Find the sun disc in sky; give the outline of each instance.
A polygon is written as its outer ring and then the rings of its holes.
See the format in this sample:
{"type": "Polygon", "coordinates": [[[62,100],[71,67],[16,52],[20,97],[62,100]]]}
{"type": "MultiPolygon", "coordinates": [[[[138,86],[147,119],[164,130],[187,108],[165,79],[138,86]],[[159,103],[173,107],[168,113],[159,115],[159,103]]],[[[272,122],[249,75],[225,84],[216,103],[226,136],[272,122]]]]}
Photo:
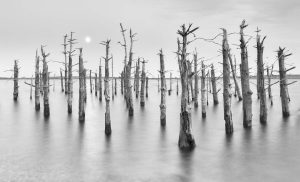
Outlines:
{"type": "Polygon", "coordinates": [[[85,37],[85,42],[88,43],[92,42],[91,41],[91,38],[88,36],[85,37]]]}

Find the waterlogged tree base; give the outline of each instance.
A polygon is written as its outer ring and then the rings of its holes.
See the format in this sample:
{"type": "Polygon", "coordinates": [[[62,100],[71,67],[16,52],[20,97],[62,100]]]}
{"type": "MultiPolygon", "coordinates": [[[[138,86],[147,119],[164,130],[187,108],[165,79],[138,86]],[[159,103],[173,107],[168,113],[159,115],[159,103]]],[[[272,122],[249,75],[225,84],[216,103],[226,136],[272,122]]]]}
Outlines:
{"type": "Polygon", "coordinates": [[[112,131],[111,130],[111,124],[109,123],[105,123],[105,134],[107,135],[111,135],[112,131]]]}
{"type": "Polygon", "coordinates": [[[35,106],[35,110],[38,111],[40,110],[40,104],[36,104],[35,106]]]}
{"type": "Polygon", "coordinates": [[[68,105],[68,113],[71,114],[72,112],[72,106],[68,105]]]}
{"type": "Polygon", "coordinates": [[[79,118],[79,122],[85,122],[85,113],[84,113],[80,115],[79,118]]]}
{"type": "Polygon", "coordinates": [[[129,110],[129,116],[133,116],[134,114],[134,112],[133,107],[130,107],[129,110]]]}
{"type": "Polygon", "coordinates": [[[145,106],[145,102],[140,102],[140,106],[144,107],[145,106]]]}
{"type": "Polygon", "coordinates": [[[233,124],[231,123],[225,123],[225,128],[226,134],[232,134],[233,132],[233,124]]]}
{"type": "Polygon", "coordinates": [[[162,118],[160,120],[161,122],[161,126],[166,126],[166,118],[162,118]]]}
{"type": "Polygon", "coordinates": [[[214,105],[218,105],[219,103],[219,101],[214,100],[214,105]]]}
{"type": "Polygon", "coordinates": [[[15,102],[16,101],[18,100],[18,94],[14,94],[13,98],[15,102]]]}
{"type": "Polygon", "coordinates": [[[282,114],[283,112],[283,117],[289,117],[290,115],[290,113],[288,112],[284,112],[283,110],[282,114]]]}
{"type": "Polygon", "coordinates": [[[202,118],[206,118],[206,113],[203,113],[202,111],[202,118]]]}
{"type": "Polygon", "coordinates": [[[43,106],[45,107],[44,110],[44,117],[48,118],[50,115],[50,113],[49,106],[43,106]]]}
{"type": "Polygon", "coordinates": [[[244,128],[251,128],[252,126],[252,121],[250,120],[245,120],[243,123],[244,128]]]}
{"type": "Polygon", "coordinates": [[[195,101],[194,103],[194,107],[197,108],[198,108],[198,101],[195,101]]]}
{"type": "Polygon", "coordinates": [[[260,123],[265,125],[267,122],[267,117],[262,115],[260,117],[260,123]]]}
{"type": "Polygon", "coordinates": [[[196,145],[193,137],[190,130],[190,121],[191,123],[190,117],[190,113],[189,113],[186,111],[181,114],[180,115],[180,131],[178,145],[180,149],[185,150],[190,150],[194,149],[196,145]]]}

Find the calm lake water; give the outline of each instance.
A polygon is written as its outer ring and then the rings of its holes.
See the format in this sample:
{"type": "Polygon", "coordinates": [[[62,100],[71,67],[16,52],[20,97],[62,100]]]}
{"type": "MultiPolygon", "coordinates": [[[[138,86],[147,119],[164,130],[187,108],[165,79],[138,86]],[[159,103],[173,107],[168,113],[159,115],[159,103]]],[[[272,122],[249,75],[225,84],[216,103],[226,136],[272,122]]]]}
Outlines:
{"type": "MultiPolygon", "coordinates": [[[[192,108],[192,128],[197,147],[193,152],[181,152],[178,148],[180,97],[173,91],[172,95],[167,97],[167,124],[165,128],[161,128],[159,111],[160,95],[157,90],[157,81],[149,81],[149,97],[146,101],[145,108],[141,108],[138,100],[134,98],[134,117],[130,118],[123,98],[118,87],[117,95],[111,104],[112,135],[108,139],[104,133],[104,122],[105,102],[99,102],[98,98],[88,92],[86,111],[86,120],[84,124],[78,123],[78,81],[75,81],[74,92],[73,114],[68,116],[67,111],[66,96],[60,90],[60,82],[56,80],[56,90],[50,92],[50,118],[46,121],[43,116],[43,108],[41,103],[41,112],[35,112],[34,101],[29,99],[30,88],[21,81],[19,98],[18,102],[13,102],[13,82],[1,80],[0,88],[0,181],[112,181],[133,182],[137,181],[158,182],[166,181],[171,182],[185,181],[190,182],[207,181],[273,181],[300,181],[300,83],[292,84],[289,89],[291,100],[290,104],[291,116],[287,119],[282,118],[278,84],[273,86],[274,103],[271,107],[268,99],[268,125],[262,126],[259,122],[259,102],[256,95],[256,88],[253,84],[253,125],[251,130],[244,130],[242,123],[242,103],[233,98],[232,105],[234,128],[234,134],[230,137],[226,136],[223,115],[222,90],[219,95],[220,105],[213,106],[210,94],[206,120],[201,118],[201,106],[197,109],[192,108]]],[[[177,86],[174,80],[173,89],[177,86]]]]}

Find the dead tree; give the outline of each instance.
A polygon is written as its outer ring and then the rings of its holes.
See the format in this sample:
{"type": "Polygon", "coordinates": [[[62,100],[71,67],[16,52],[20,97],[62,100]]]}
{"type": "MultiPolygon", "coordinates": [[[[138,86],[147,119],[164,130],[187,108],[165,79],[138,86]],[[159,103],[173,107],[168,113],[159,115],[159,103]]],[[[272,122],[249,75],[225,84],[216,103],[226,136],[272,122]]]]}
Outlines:
{"type": "Polygon", "coordinates": [[[147,76],[146,78],[146,98],[148,98],[148,82],[149,78],[147,76]]]}
{"type": "Polygon", "coordinates": [[[46,59],[50,54],[46,54],[43,49],[43,46],[41,46],[41,52],[43,59],[42,58],[43,66],[43,93],[44,99],[43,97],[44,109],[44,117],[46,117],[46,118],[50,116],[50,112],[49,99],[49,76],[48,67],[46,59]]]}
{"type": "Polygon", "coordinates": [[[161,89],[161,95],[160,112],[160,120],[161,126],[165,126],[166,124],[166,84],[165,73],[164,56],[162,50],[162,48],[159,53],[160,61],[160,65],[161,89]]]}
{"type": "Polygon", "coordinates": [[[120,82],[121,86],[121,93],[123,96],[124,82],[124,73],[122,70],[121,75],[121,84],[120,82]]]}
{"type": "Polygon", "coordinates": [[[115,78],[115,88],[114,86],[115,91],[115,95],[117,95],[117,78],[115,78]]]}
{"type": "Polygon", "coordinates": [[[234,81],[235,87],[235,92],[236,92],[239,99],[240,102],[242,100],[242,96],[240,90],[236,76],[236,69],[234,65],[233,66],[232,56],[229,51],[229,56],[228,54],[231,69],[232,75],[234,81]]]}
{"type": "Polygon", "coordinates": [[[90,92],[91,94],[93,90],[92,81],[92,71],[90,69],[90,77],[89,75],[90,83],[90,92]]]}
{"type": "Polygon", "coordinates": [[[283,48],[279,47],[278,54],[279,67],[280,81],[280,94],[282,107],[282,111],[283,117],[289,117],[290,113],[289,108],[289,104],[288,89],[287,85],[288,86],[286,74],[288,70],[286,70],[285,65],[285,58],[291,55],[291,54],[286,55],[284,52],[285,48],[283,48]]]}
{"type": "Polygon", "coordinates": [[[85,94],[85,83],[84,78],[85,80],[84,73],[85,71],[83,63],[82,52],[82,48],[79,48],[79,120],[80,122],[84,122],[85,120],[85,98],[84,100],[85,94]]]}
{"type": "MultiPolygon", "coordinates": [[[[194,72],[195,76],[194,74],[195,80],[194,78],[195,84],[194,83],[195,87],[195,89],[194,87],[195,91],[194,106],[196,108],[198,108],[198,95],[199,91],[198,80],[198,72],[197,67],[198,65],[197,60],[198,62],[197,58],[198,60],[197,55],[197,54],[196,52],[193,56],[194,60],[194,72]]],[[[178,80],[177,82],[177,96],[178,94],[178,80]]]]}
{"type": "Polygon", "coordinates": [[[172,89],[172,73],[170,71],[170,87],[168,91],[168,95],[171,95],[172,89]]]}
{"type": "Polygon", "coordinates": [[[231,91],[230,74],[229,55],[229,48],[226,29],[223,29],[223,41],[222,45],[223,63],[223,94],[224,110],[225,130],[227,134],[229,134],[233,133],[233,125],[231,107],[231,95],[232,97],[231,91]]]}
{"type": "Polygon", "coordinates": [[[65,94],[69,93],[68,92],[68,65],[67,50],[67,44],[68,46],[67,41],[67,35],[65,35],[64,38],[64,45],[63,43],[64,48],[64,52],[63,52],[65,60],[64,67],[65,65],[65,71],[64,69],[65,73],[65,94]]]}
{"type": "Polygon", "coordinates": [[[110,110],[110,102],[109,85],[109,60],[113,58],[109,58],[109,48],[110,40],[108,40],[101,43],[103,46],[104,44],[106,49],[105,66],[105,70],[104,87],[104,94],[106,103],[105,120],[105,133],[106,135],[110,135],[111,133],[111,127],[110,110]]]}
{"type": "Polygon", "coordinates": [[[267,120],[267,113],[266,96],[265,84],[264,75],[264,69],[263,54],[264,48],[263,44],[266,37],[265,36],[261,42],[260,37],[261,36],[257,35],[257,65],[258,73],[257,77],[259,78],[258,85],[259,83],[259,89],[260,107],[260,121],[262,124],[266,124],[267,120]]]}
{"type": "Polygon", "coordinates": [[[30,89],[30,100],[32,100],[32,93],[33,81],[31,76],[30,82],[31,80],[30,89]]]}
{"type": "Polygon", "coordinates": [[[202,114],[202,118],[206,118],[206,98],[205,91],[206,93],[205,82],[205,76],[206,78],[205,70],[205,66],[202,60],[201,65],[201,104],[202,114]]]}
{"type": "Polygon", "coordinates": [[[74,41],[77,39],[73,39],[73,33],[75,32],[71,32],[70,39],[68,40],[70,47],[70,49],[68,53],[69,60],[68,65],[68,96],[67,100],[68,106],[68,112],[69,114],[72,113],[72,108],[73,92],[73,84],[72,67],[73,67],[72,63],[72,59],[73,53],[75,50],[73,50],[73,46],[75,43],[74,41]]]}
{"type": "Polygon", "coordinates": [[[144,59],[142,62],[142,68],[141,81],[141,85],[140,100],[140,106],[144,107],[145,103],[145,84],[146,78],[145,67],[145,63],[146,63],[144,59]]]}
{"type": "MultiPolygon", "coordinates": [[[[98,77],[97,79],[97,73],[95,73],[95,96],[99,95],[98,94],[98,79],[97,81],[98,77]]],[[[96,70],[96,72],[97,72],[97,71],[96,70]]]]}
{"type": "Polygon", "coordinates": [[[243,99],[243,125],[246,129],[247,128],[252,126],[252,100],[251,95],[252,97],[252,92],[250,88],[249,81],[249,73],[248,60],[247,44],[244,39],[244,27],[245,29],[248,25],[247,26],[244,19],[242,23],[240,26],[240,38],[241,58],[241,80],[243,99]]]}
{"type": "Polygon", "coordinates": [[[271,86],[271,79],[273,71],[273,64],[270,72],[269,69],[269,67],[267,67],[267,71],[268,83],[268,92],[269,98],[271,101],[271,105],[273,105],[273,100],[271,86]]]}
{"type": "Polygon", "coordinates": [[[102,101],[102,72],[101,59],[100,59],[99,74],[99,101],[102,101]]]}
{"type": "Polygon", "coordinates": [[[111,81],[113,82],[111,82],[112,92],[111,90],[112,96],[112,100],[114,100],[114,90],[113,77],[113,56],[111,56],[111,61],[112,59],[111,63],[112,71],[111,81]]]}
{"type": "Polygon", "coordinates": [[[178,60],[181,79],[182,92],[181,97],[181,103],[180,124],[180,130],[178,144],[180,149],[193,149],[195,146],[195,141],[192,134],[191,127],[191,112],[190,101],[188,97],[188,91],[189,93],[188,85],[189,81],[188,68],[189,62],[188,64],[187,55],[188,35],[193,34],[198,28],[198,27],[191,29],[192,25],[193,24],[190,24],[187,29],[184,24],[183,26],[182,24],[181,29],[176,32],[181,36],[182,40],[182,42],[178,42],[178,60]]]}
{"type": "Polygon", "coordinates": [[[193,81],[193,77],[194,73],[192,71],[192,62],[190,61],[188,61],[189,65],[188,63],[189,77],[188,85],[189,84],[188,86],[191,94],[191,100],[194,101],[194,96],[193,81]]]}
{"type": "Polygon", "coordinates": [[[84,100],[86,103],[87,99],[87,91],[86,78],[86,71],[87,71],[85,68],[83,73],[84,79],[84,100]]]}
{"type": "Polygon", "coordinates": [[[158,92],[160,92],[160,85],[159,87],[160,83],[159,81],[160,79],[159,74],[158,76],[158,86],[157,84],[158,88],[158,92]]]}
{"type": "Polygon", "coordinates": [[[61,91],[64,92],[64,88],[63,79],[63,75],[61,70],[60,71],[61,86],[61,91]]]}
{"type": "Polygon", "coordinates": [[[214,67],[212,64],[211,69],[211,77],[212,89],[213,101],[214,105],[218,105],[219,104],[218,97],[218,92],[216,86],[216,81],[214,67]]]}
{"type": "Polygon", "coordinates": [[[140,78],[140,72],[139,74],[140,70],[140,58],[138,58],[136,70],[136,98],[138,98],[139,94],[139,88],[140,84],[139,86],[140,78]]]}
{"type": "Polygon", "coordinates": [[[40,110],[40,102],[39,98],[40,96],[39,97],[40,91],[40,85],[39,80],[40,82],[39,65],[40,59],[38,55],[38,51],[36,49],[35,65],[35,110],[38,111],[40,110]]]}
{"type": "Polygon", "coordinates": [[[13,94],[13,98],[16,102],[18,100],[19,88],[18,82],[19,78],[18,79],[19,73],[19,69],[18,64],[16,59],[14,62],[14,89],[13,94]]]}
{"type": "Polygon", "coordinates": [[[179,91],[178,78],[176,78],[177,82],[176,89],[176,93],[178,96],[179,91]]]}

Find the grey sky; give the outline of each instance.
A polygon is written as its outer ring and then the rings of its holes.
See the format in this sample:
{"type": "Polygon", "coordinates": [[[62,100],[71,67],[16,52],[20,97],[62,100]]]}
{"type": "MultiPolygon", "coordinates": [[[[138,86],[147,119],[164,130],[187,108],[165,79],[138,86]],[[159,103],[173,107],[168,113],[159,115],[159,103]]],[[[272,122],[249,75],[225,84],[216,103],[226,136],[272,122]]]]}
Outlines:
{"type": "MultiPolygon", "coordinates": [[[[162,1],[156,0],[81,0],[12,0],[6,1],[2,0],[0,4],[0,65],[3,70],[12,68],[14,59],[20,59],[21,76],[33,75],[35,51],[42,44],[47,45],[46,51],[51,53],[49,60],[63,61],[62,47],[63,35],[75,30],[75,37],[79,42],[78,47],[83,47],[84,60],[88,62],[84,66],[96,70],[99,63],[99,58],[104,55],[104,47],[98,43],[108,38],[112,39],[111,52],[114,56],[115,68],[115,75],[121,71],[124,54],[122,48],[116,43],[122,39],[119,25],[120,21],[127,29],[131,28],[138,33],[137,37],[138,41],[134,43],[134,58],[143,57],[149,61],[146,66],[149,71],[156,76],[159,65],[158,50],[162,48],[165,55],[167,69],[177,71],[178,67],[175,57],[177,30],[182,23],[192,23],[200,28],[195,34],[200,37],[210,38],[221,32],[219,28],[224,27],[230,32],[238,32],[240,23],[244,18],[250,26],[244,31],[248,34],[255,36],[255,30],[257,26],[262,30],[261,35],[268,35],[265,44],[265,59],[270,63],[276,60],[276,51],[279,46],[287,47],[293,54],[287,62],[298,66],[292,73],[300,73],[300,63],[298,63],[300,47],[300,41],[298,37],[300,10],[300,2],[296,0],[281,1],[277,0],[211,0],[207,1],[195,0],[166,0],[162,1]],[[88,45],[84,40],[86,36],[91,37],[91,41],[88,45]]],[[[218,56],[219,46],[199,40],[190,45],[190,51],[197,47],[199,56],[208,58],[218,56]]],[[[248,49],[250,66],[254,67],[256,58],[255,39],[250,42],[248,49]]],[[[60,66],[56,63],[49,63],[49,70],[57,74],[60,66]]],[[[239,44],[239,36],[232,35],[229,40],[231,44],[239,44]]],[[[240,60],[239,51],[235,45],[231,46],[239,64],[240,60]]],[[[211,61],[216,63],[221,61],[221,56],[211,61]]],[[[10,73],[1,72],[0,76],[9,76],[10,73]]],[[[76,63],[78,58],[74,57],[76,63]]]]}

